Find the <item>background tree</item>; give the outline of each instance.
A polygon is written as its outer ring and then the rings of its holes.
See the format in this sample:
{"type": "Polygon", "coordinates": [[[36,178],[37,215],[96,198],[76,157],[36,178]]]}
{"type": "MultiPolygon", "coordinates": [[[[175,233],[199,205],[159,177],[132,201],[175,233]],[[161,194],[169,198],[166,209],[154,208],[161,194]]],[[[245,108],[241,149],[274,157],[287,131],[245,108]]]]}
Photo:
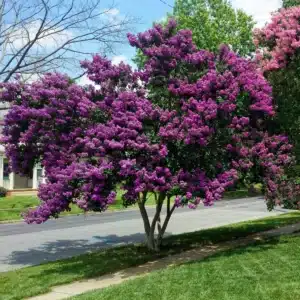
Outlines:
{"type": "Polygon", "coordinates": [[[261,29],[256,30],[255,35],[255,43],[257,46],[257,59],[260,64],[265,76],[270,82],[273,88],[274,101],[278,109],[278,114],[269,128],[274,132],[284,132],[288,135],[295,146],[296,157],[300,163],[300,54],[300,30],[300,6],[286,9],[282,9],[273,16],[271,22],[261,29]]]}
{"type": "Polygon", "coordinates": [[[74,77],[80,75],[78,66],[80,60],[90,54],[97,52],[105,53],[111,52],[115,44],[124,42],[124,37],[134,20],[127,16],[123,17],[116,15],[116,7],[113,3],[108,7],[102,7],[101,0],[34,0],[28,1],[22,0],[0,0],[0,79],[5,82],[11,79],[14,74],[19,73],[26,78],[52,71],[58,70],[69,73],[74,77]]]}
{"type": "Polygon", "coordinates": [[[252,31],[255,24],[251,16],[248,15],[240,9],[234,9],[229,1],[225,0],[175,0],[173,15],[176,19],[178,21],[179,29],[184,28],[191,29],[193,33],[193,39],[196,45],[201,49],[206,49],[214,52],[218,51],[220,44],[226,44],[231,46],[234,51],[243,56],[248,55],[253,51],[252,35],[252,31]]]}
{"type": "Polygon", "coordinates": [[[283,0],[282,7],[284,8],[288,8],[294,6],[300,6],[300,1],[298,0],[283,0]]]}
{"type": "Polygon", "coordinates": [[[177,30],[175,20],[170,20],[165,27],[158,25],[143,33],[128,36],[131,45],[141,50],[146,59],[144,69],[134,73],[129,66],[122,63],[117,66],[97,55],[90,61],[85,61],[81,64],[94,84],[84,88],[71,82],[68,77],[58,74],[49,74],[31,85],[20,82],[2,84],[1,99],[13,104],[5,120],[3,140],[12,170],[18,173],[28,173],[37,161],[45,168],[47,182],[40,187],[39,196],[42,201],[39,207],[28,212],[26,218],[29,223],[41,223],[52,217],[57,217],[62,211],[69,210],[72,202],[84,210],[104,211],[114,201],[119,185],[124,190],[123,203],[125,207],[137,203],[141,212],[149,250],[159,250],[168,223],[175,209],[184,206],[194,209],[201,203],[208,206],[221,199],[224,191],[235,183],[241,173],[249,171],[254,167],[259,168],[265,180],[266,198],[270,209],[280,204],[282,192],[280,185],[285,167],[293,163],[286,136],[269,136],[264,127],[264,120],[274,114],[270,86],[252,62],[238,56],[226,46],[222,46],[218,54],[198,49],[192,40],[192,32],[188,30],[177,30]],[[145,205],[150,194],[156,199],[156,209],[153,217],[149,218],[145,205]],[[164,99],[150,92],[158,87],[166,90],[164,99]],[[166,208],[165,219],[160,218],[165,203],[166,208]]]}

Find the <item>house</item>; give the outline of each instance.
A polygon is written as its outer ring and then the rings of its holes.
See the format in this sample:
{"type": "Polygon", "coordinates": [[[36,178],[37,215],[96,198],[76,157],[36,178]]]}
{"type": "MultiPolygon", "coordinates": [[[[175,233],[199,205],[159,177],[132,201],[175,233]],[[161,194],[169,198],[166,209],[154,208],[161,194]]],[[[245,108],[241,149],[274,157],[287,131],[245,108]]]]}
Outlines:
{"type": "MultiPolygon", "coordinates": [[[[8,170],[8,160],[5,156],[5,150],[3,145],[0,145],[0,186],[4,187],[9,190],[10,193],[16,193],[19,191],[25,192],[24,191],[32,192],[30,191],[36,191],[41,182],[45,182],[44,171],[41,166],[38,165],[34,167],[32,171],[32,175],[29,177],[20,176],[19,174],[11,173],[8,170]]],[[[8,109],[8,105],[5,103],[0,103],[0,132],[2,132],[2,128],[4,123],[3,120],[6,113],[8,109]]]]}

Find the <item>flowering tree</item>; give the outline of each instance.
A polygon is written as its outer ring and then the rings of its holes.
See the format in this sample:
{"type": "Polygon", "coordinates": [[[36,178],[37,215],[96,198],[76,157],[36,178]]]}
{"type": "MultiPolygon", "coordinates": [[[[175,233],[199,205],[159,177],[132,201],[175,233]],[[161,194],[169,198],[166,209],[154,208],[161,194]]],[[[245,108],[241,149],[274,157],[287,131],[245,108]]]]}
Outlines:
{"type": "Polygon", "coordinates": [[[261,29],[256,29],[254,33],[254,43],[259,49],[257,53],[257,59],[261,64],[262,69],[266,72],[286,67],[298,52],[300,47],[300,33],[299,35],[300,24],[299,20],[300,16],[300,7],[292,7],[287,9],[282,9],[273,15],[271,22],[261,29]]]}
{"type": "Polygon", "coordinates": [[[26,221],[40,223],[69,209],[72,203],[87,211],[104,211],[115,199],[118,185],[124,190],[123,200],[125,207],[137,203],[143,219],[148,248],[158,250],[169,221],[175,209],[184,206],[194,209],[201,203],[208,206],[221,199],[226,188],[233,185],[241,173],[250,171],[255,165],[265,177],[266,197],[270,209],[280,201],[280,176],[286,166],[292,163],[290,152],[291,148],[285,136],[269,136],[264,129],[264,119],[274,115],[270,86],[252,63],[234,54],[226,46],[222,46],[218,55],[197,48],[193,43],[191,30],[176,30],[176,22],[171,19],[166,26],[156,25],[151,29],[136,36],[128,34],[130,45],[139,48],[147,58],[144,68],[138,72],[133,72],[130,67],[122,63],[116,66],[106,59],[96,55],[92,61],[83,61],[82,66],[96,86],[81,87],[73,83],[65,76],[58,74],[49,74],[39,81],[29,84],[19,82],[4,84],[1,98],[13,104],[5,120],[4,141],[12,169],[16,172],[26,174],[38,160],[45,168],[47,183],[40,186],[39,193],[42,205],[26,214],[26,221]],[[150,194],[154,194],[156,201],[156,211],[153,218],[149,219],[145,205],[150,194]],[[160,216],[165,203],[165,220],[160,216]],[[163,93],[152,93],[159,88],[163,93]]]}
{"type": "Polygon", "coordinates": [[[300,51],[300,6],[283,9],[273,15],[271,22],[261,29],[255,31],[254,41],[257,47],[257,60],[265,75],[273,87],[273,91],[275,103],[278,108],[278,113],[272,130],[276,129],[281,132],[285,132],[291,139],[295,146],[296,154],[298,162],[300,162],[300,104],[299,100],[300,94],[300,51]]]}

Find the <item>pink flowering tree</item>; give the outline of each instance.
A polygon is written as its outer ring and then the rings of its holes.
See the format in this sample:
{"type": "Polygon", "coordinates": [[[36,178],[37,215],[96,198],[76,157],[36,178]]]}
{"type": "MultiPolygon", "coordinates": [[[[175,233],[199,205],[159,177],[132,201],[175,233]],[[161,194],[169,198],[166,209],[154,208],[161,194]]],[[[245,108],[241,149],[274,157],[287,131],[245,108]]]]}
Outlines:
{"type": "Polygon", "coordinates": [[[296,6],[289,8],[280,10],[280,11],[273,14],[271,22],[261,29],[256,29],[254,33],[254,44],[258,47],[257,58],[264,72],[275,70],[286,67],[299,51],[300,45],[300,6],[296,6]]]}
{"type": "Polygon", "coordinates": [[[255,30],[254,41],[257,47],[257,53],[256,58],[262,71],[273,87],[274,103],[278,108],[278,113],[271,127],[274,132],[284,132],[288,135],[295,146],[295,152],[299,164],[300,161],[300,101],[300,45],[300,6],[294,6],[294,7],[283,9],[273,14],[272,20],[264,28],[255,30]]]}
{"type": "Polygon", "coordinates": [[[239,176],[255,167],[265,180],[267,201],[270,209],[280,202],[279,183],[285,167],[292,163],[291,148],[285,136],[269,136],[264,127],[265,119],[274,115],[271,94],[271,88],[252,62],[239,57],[223,45],[217,55],[199,49],[193,44],[191,30],[176,30],[176,23],[172,20],[164,27],[158,25],[136,36],[129,34],[128,38],[131,45],[141,50],[147,59],[144,68],[134,73],[129,66],[122,63],[114,65],[108,60],[97,55],[90,61],[83,61],[82,66],[96,86],[81,87],[70,81],[65,75],[49,74],[39,81],[29,84],[18,82],[2,85],[2,99],[13,104],[6,118],[3,139],[13,172],[28,174],[35,163],[40,162],[45,169],[47,182],[39,187],[40,206],[28,212],[25,218],[28,223],[41,223],[70,209],[71,204],[77,205],[85,211],[105,211],[115,200],[118,186],[124,190],[123,199],[124,207],[137,204],[141,213],[149,249],[159,250],[168,223],[175,209],[186,206],[194,210],[199,204],[209,206],[220,199],[227,188],[234,185],[239,176]],[[154,195],[156,202],[156,213],[149,219],[146,206],[149,195],[154,195]]]}

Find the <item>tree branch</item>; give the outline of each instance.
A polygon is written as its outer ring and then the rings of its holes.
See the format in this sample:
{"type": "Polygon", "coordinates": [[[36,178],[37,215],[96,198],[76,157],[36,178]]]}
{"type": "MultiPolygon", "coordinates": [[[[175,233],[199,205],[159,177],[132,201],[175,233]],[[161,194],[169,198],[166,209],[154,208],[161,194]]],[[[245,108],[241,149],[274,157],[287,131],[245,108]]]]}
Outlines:
{"type": "Polygon", "coordinates": [[[139,195],[138,200],[138,204],[143,221],[144,225],[145,232],[147,236],[148,237],[149,237],[150,231],[150,224],[149,219],[146,208],[145,209],[145,204],[147,197],[147,192],[144,192],[142,196],[142,198],[141,200],[139,195]]]}
{"type": "Polygon", "coordinates": [[[154,216],[152,222],[150,230],[151,234],[154,234],[157,221],[159,220],[161,211],[165,197],[166,197],[165,193],[160,193],[158,199],[158,201],[156,205],[156,211],[154,216]]]}
{"type": "Polygon", "coordinates": [[[0,60],[0,76],[7,82],[16,72],[25,73],[34,72],[34,67],[37,73],[43,73],[45,67],[53,66],[52,72],[57,66],[61,65],[60,69],[69,70],[72,65],[72,74],[74,77],[74,62],[85,59],[87,55],[93,54],[96,51],[84,51],[80,44],[83,43],[94,42],[103,47],[103,51],[113,51],[113,45],[125,41],[125,34],[129,28],[136,20],[127,16],[123,17],[117,17],[113,19],[108,17],[109,12],[116,7],[113,2],[108,9],[100,9],[101,0],[86,0],[85,4],[77,0],[63,0],[60,2],[53,0],[36,0],[35,5],[23,4],[22,0],[11,0],[13,3],[2,0],[3,5],[0,9],[0,45],[1,49],[0,60]],[[65,56],[74,58],[65,61],[65,56]],[[10,20],[7,20],[6,14],[10,15],[10,20]]]}

